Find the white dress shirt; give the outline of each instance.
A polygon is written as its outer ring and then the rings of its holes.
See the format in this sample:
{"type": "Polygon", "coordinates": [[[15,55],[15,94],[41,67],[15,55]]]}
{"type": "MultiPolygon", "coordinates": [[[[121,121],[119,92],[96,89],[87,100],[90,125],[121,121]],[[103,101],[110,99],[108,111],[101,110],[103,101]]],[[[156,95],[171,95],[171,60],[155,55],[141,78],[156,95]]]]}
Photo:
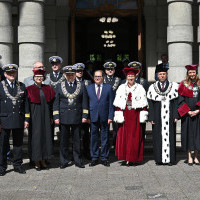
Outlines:
{"type": "MultiPolygon", "coordinates": [[[[11,89],[12,87],[12,82],[7,79],[6,79],[10,87],[11,89]]],[[[15,81],[13,81],[14,85],[15,87],[15,81]]]]}
{"type": "MultiPolygon", "coordinates": [[[[104,83],[100,84],[100,96],[101,98],[102,87],[103,89],[103,84],[104,83]]],[[[95,83],[95,87],[96,95],[98,90],[98,85],[96,84],[95,83]]]]}
{"type": "Polygon", "coordinates": [[[70,86],[70,83],[72,83],[71,87],[73,87],[75,80],[72,82],[67,81],[69,86],[70,86]]]}

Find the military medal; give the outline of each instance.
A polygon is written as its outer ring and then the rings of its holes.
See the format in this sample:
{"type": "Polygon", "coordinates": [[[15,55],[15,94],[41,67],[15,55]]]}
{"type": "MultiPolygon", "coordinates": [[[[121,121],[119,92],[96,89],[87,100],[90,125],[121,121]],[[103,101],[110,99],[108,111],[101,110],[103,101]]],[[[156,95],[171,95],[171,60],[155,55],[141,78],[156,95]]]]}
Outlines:
{"type": "Polygon", "coordinates": [[[20,86],[18,83],[17,88],[17,92],[16,96],[12,96],[8,91],[8,88],[6,86],[5,81],[2,81],[3,88],[6,95],[10,100],[11,98],[11,100],[14,106],[15,105],[16,105],[17,100],[22,92],[20,88],[20,86]]]}
{"type": "Polygon", "coordinates": [[[81,84],[78,80],[77,83],[77,87],[74,93],[70,94],[67,90],[65,86],[65,81],[64,81],[62,82],[61,83],[61,89],[64,95],[64,96],[68,98],[68,105],[72,105],[74,101],[74,100],[80,92],[81,88],[81,84]]]}

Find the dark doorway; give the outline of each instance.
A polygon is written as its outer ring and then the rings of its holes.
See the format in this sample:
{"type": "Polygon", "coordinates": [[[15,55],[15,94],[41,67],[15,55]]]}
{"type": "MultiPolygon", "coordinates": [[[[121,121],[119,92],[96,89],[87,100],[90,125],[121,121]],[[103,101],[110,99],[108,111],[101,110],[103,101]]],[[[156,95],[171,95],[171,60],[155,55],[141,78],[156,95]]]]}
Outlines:
{"type": "Polygon", "coordinates": [[[75,38],[76,48],[75,46],[76,51],[75,56],[76,54],[76,62],[84,62],[88,60],[92,60],[95,62],[96,68],[101,69],[103,64],[107,59],[111,59],[118,64],[119,68],[122,65],[121,62],[123,58],[128,58],[132,61],[138,59],[138,20],[136,16],[131,16],[127,17],[119,17],[118,22],[114,23],[103,23],[99,22],[99,18],[95,17],[76,17],[75,26],[75,38]],[[111,35],[116,37],[114,38],[101,38],[106,35],[111,35]],[[110,45],[110,47],[105,47],[105,45],[110,45]],[[110,30],[112,34],[109,33],[110,30]]]}

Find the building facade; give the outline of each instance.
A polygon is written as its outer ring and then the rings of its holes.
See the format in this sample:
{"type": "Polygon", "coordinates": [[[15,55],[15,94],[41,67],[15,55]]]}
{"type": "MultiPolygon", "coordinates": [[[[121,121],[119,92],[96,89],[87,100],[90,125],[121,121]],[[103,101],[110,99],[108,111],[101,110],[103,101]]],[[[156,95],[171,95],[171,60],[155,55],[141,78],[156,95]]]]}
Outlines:
{"type": "MultiPolygon", "coordinates": [[[[200,53],[200,30],[199,26],[200,12],[199,13],[200,0],[125,0],[89,1],[61,0],[0,0],[0,55],[2,55],[0,62],[1,66],[8,63],[14,63],[19,64],[19,80],[23,81],[25,77],[32,75],[32,70],[33,64],[37,61],[45,62],[44,63],[48,72],[50,70],[50,66],[48,62],[48,58],[53,55],[60,55],[64,60],[63,66],[69,64],[79,61],[84,62],[90,58],[87,54],[81,55],[81,52],[86,52],[87,48],[93,48],[93,35],[97,34],[99,25],[95,26],[98,21],[93,21],[102,16],[115,16],[118,18],[126,18],[125,23],[121,23],[116,29],[117,33],[121,35],[124,42],[119,42],[118,49],[125,49],[128,43],[136,43],[128,48],[133,50],[128,52],[131,56],[131,52],[136,55],[132,59],[141,61],[147,77],[149,81],[154,81],[154,73],[155,67],[160,61],[160,55],[166,52],[169,56],[169,66],[170,64],[169,76],[170,80],[179,82],[184,79],[186,71],[184,66],[188,64],[194,64],[199,63],[200,53]],[[127,32],[133,36],[128,40],[125,40],[127,32]],[[86,44],[83,38],[91,36],[86,44]],[[86,4],[91,5],[88,10],[86,4]],[[89,23],[88,28],[83,28],[89,23]]],[[[125,52],[121,51],[121,54],[116,51],[113,55],[117,57],[125,52]]],[[[98,52],[99,43],[97,43],[94,53],[98,52]]],[[[108,52],[112,52],[111,47],[108,52]]]]}

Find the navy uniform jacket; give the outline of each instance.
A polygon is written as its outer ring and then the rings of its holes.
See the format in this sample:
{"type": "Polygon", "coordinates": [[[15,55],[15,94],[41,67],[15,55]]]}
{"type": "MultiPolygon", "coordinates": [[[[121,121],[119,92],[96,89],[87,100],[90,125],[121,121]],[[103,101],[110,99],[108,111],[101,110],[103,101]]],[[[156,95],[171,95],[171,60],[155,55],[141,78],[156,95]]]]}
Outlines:
{"type": "Polygon", "coordinates": [[[111,85],[115,95],[116,91],[120,85],[121,83],[121,78],[114,76],[113,75],[112,81],[109,80],[107,76],[107,74],[104,78],[104,83],[110,84],[111,85]]]}
{"type": "Polygon", "coordinates": [[[50,80],[50,86],[54,88],[55,91],[57,85],[62,81],[65,80],[65,77],[63,77],[63,73],[60,72],[58,78],[55,77],[53,73],[54,72],[49,72],[51,73],[47,74],[46,78],[50,80]]]}
{"type": "Polygon", "coordinates": [[[93,83],[89,80],[82,78],[82,80],[81,81],[77,79],[75,80],[82,82],[83,82],[86,87],[91,84],[93,83]]]}
{"type": "Polygon", "coordinates": [[[95,88],[95,84],[92,84],[87,87],[88,97],[89,95],[89,100],[90,118],[91,122],[98,122],[100,119],[100,122],[105,122],[109,119],[113,119],[114,113],[114,108],[113,104],[114,98],[114,93],[111,85],[107,84],[104,83],[102,88],[101,95],[99,100],[98,101],[95,88]]]}
{"type": "MultiPolygon", "coordinates": [[[[65,96],[62,91],[61,87],[61,83],[58,84],[56,90],[56,97],[54,102],[53,109],[54,120],[59,119],[61,124],[81,124],[82,122],[82,118],[88,118],[88,98],[86,88],[84,84],[84,83],[79,82],[81,85],[81,89],[78,95],[74,98],[74,102],[70,106],[68,102],[68,97],[65,96]]],[[[73,93],[74,93],[77,87],[78,82],[76,80],[74,83],[73,87],[69,86],[67,81],[64,82],[67,91],[72,94],[73,93]]]]}
{"type": "Polygon", "coordinates": [[[16,96],[17,94],[17,86],[20,86],[20,90],[21,89],[19,97],[17,98],[16,105],[13,104],[11,99],[7,96],[3,88],[3,85],[1,81],[0,86],[0,117],[1,125],[3,129],[11,129],[24,128],[24,120],[29,121],[30,116],[29,109],[29,105],[27,96],[27,92],[24,84],[20,82],[16,81],[15,80],[15,85],[14,89],[10,88],[10,86],[6,80],[5,79],[5,84],[8,91],[12,96],[16,96]]]}

